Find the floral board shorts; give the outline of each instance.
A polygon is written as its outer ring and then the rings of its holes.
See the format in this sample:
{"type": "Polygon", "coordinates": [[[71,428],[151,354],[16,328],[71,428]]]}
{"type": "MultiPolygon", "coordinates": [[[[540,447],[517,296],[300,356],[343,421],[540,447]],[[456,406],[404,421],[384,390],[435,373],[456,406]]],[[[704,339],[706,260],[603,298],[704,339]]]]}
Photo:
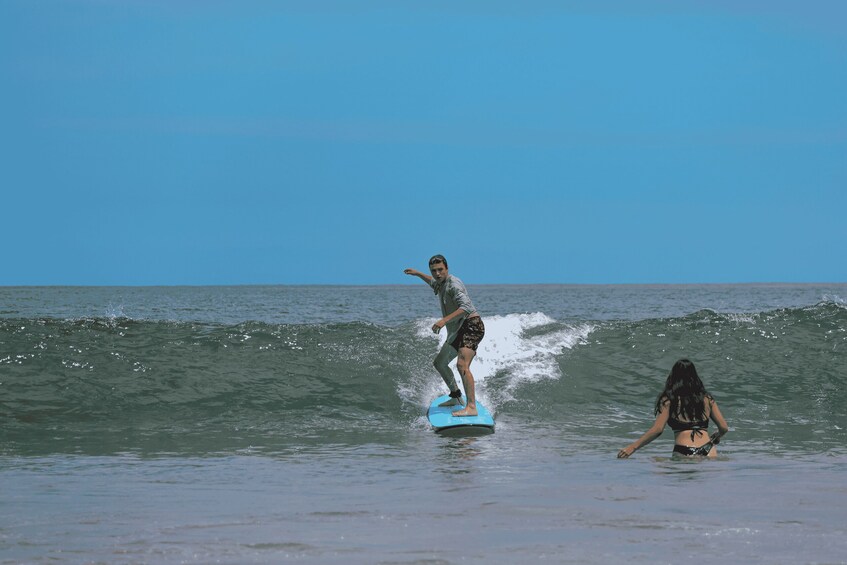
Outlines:
{"type": "Polygon", "coordinates": [[[476,351],[479,344],[483,338],[485,333],[485,328],[481,317],[476,316],[465,319],[458,332],[456,337],[450,345],[457,350],[463,347],[469,348],[476,351]]]}

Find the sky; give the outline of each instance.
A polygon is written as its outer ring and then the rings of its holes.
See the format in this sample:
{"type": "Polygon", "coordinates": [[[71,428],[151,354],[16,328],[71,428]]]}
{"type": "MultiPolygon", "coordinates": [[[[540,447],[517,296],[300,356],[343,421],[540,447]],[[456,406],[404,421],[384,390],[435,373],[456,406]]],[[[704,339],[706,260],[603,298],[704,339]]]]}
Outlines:
{"type": "Polygon", "coordinates": [[[847,3],[841,0],[579,1],[444,1],[0,0],[0,242],[0,285],[416,284],[403,268],[425,269],[429,257],[440,252],[466,284],[641,284],[783,282],[847,282],[847,3]]]}

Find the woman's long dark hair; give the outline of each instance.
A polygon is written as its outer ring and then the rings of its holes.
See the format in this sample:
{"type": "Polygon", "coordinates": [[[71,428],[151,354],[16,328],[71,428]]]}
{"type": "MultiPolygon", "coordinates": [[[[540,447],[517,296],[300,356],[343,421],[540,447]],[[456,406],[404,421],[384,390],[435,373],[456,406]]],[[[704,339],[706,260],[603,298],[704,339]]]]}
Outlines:
{"type": "Polygon", "coordinates": [[[673,366],[667,378],[664,389],[657,399],[654,413],[658,414],[665,403],[669,401],[669,416],[686,421],[701,421],[707,419],[704,398],[711,398],[698,375],[694,365],[689,359],[680,359],[673,366]]]}

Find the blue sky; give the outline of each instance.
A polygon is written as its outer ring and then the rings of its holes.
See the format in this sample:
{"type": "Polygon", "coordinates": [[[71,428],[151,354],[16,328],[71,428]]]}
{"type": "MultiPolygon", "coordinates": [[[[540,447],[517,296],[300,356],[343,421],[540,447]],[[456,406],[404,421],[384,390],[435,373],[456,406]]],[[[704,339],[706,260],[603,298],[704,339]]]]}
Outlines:
{"type": "Polygon", "coordinates": [[[0,0],[0,180],[3,208],[0,285],[299,284],[415,284],[402,268],[425,268],[428,256],[441,252],[466,283],[847,282],[847,221],[847,2],[804,1],[437,2],[88,0],[43,2],[0,0]]]}

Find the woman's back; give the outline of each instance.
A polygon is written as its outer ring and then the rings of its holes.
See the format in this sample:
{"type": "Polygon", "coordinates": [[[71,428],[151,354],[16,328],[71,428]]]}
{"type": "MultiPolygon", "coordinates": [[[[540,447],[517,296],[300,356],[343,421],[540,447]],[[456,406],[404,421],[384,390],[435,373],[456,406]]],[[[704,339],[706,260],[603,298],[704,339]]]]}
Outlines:
{"type": "MultiPolygon", "coordinates": [[[[675,433],[688,430],[694,430],[707,429],[709,420],[711,413],[711,405],[715,400],[710,396],[706,396],[701,399],[702,410],[697,410],[694,414],[689,413],[687,414],[678,408],[676,411],[669,414],[667,423],[675,433]]],[[[672,402],[668,401],[668,408],[671,409],[672,402]]]]}

